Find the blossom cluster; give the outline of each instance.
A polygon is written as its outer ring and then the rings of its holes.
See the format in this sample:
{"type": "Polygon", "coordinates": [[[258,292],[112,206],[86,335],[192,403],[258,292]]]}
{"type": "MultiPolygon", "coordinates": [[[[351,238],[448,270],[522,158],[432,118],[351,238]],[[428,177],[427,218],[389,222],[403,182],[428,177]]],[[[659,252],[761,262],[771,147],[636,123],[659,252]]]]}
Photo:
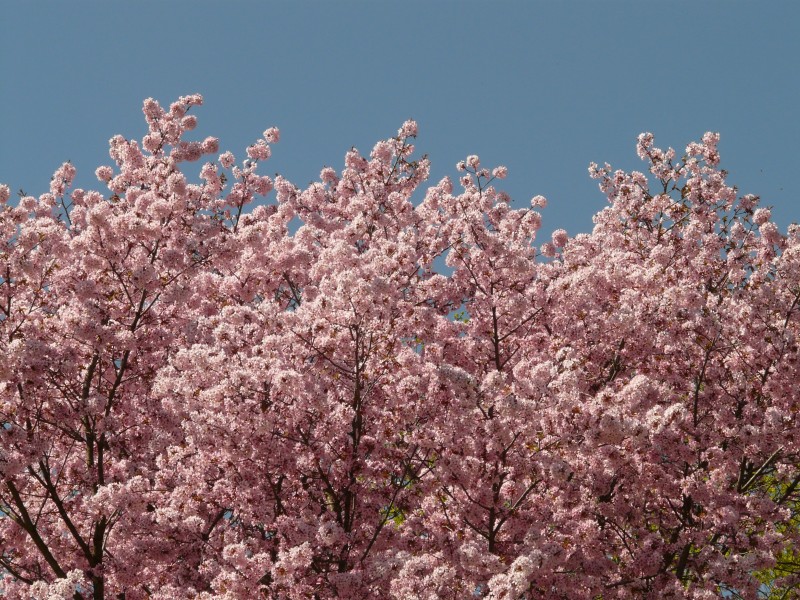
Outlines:
{"type": "Polygon", "coordinates": [[[428,158],[414,158],[417,123],[408,121],[367,155],[350,149],[340,172],[328,167],[306,188],[256,172],[281,138],[277,128],[266,129],[239,161],[214,138],[189,139],[202,98],[191,94],[164,108],[152,98],[143,103],[148,132],[140,142],[116,136],[110,141],[111,164],[95,171],[108,190],[71,189],[77,172],[68,162],[56,171],[47,194],[11,201],[9,187],[0,184],[0,534],[0,598],[43,598],[492,598],[758,598],[767,584],[780,592],[800,585],[790,559],[800,539],[796,516],[800,503],[800,397],[800,228],[782,234],[755,196],[739,196],[719,167],[718,134],[707,134],[681,158],[643,133],[636,146],[645,172],[589,167],[608,201],[590,233],[572,237],[562,228],[540,243],[542,195],[519,210],[497,185],[509,172],[471,155],[457,164],[461,189],[447,176],[412,201],[429,174],[428,158]],[[194,184],[182,171],[182,162],[204,159],[194,184]]]}

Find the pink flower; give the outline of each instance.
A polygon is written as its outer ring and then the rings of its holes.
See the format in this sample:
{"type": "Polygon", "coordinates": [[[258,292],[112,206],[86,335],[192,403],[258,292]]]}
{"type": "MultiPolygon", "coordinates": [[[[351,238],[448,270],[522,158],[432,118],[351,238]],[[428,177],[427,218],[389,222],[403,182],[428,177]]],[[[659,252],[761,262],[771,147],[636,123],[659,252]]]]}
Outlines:
{"type": "Polygon", "coordinates": [[[538,195],[531,198],[531,207],[536,208],[545,208],[547,205],[547,200],[544,196],[538,195]]]}
{"type": "Polygon", "coordinates": [[[757,225],[762,225],[770,220],[771,216],[771,211],[767,208],[759,208],[754,212],[753,217],[753,222],[757,225]]]}
{"type": "Polygon", "coordinates": [[[96,169],[95,174],[98,180],[101,181],[106,182],[110,181],[113,176],[113,169],[109,166],[101,166],[96,169]]]}
{"type": "Polygon", "coordinates": [[[178,100],[183,103],[188,107],[198,105],[202,105],[203,101],[202,95],[198,94],[191,94],[193,95],[183,96],[178,100]]]}
{"type": "Polygon", "coordinates": [[[480,161],[478,155],[469,155],[466,160],[466,165],[472,169],[477,170],[480,165],[480,161]]]}
{"type": "Polygon", "coordinates": [[[552,242],[555,246],[559,248],[563,248],[567,244],[568,238],[567,232],[563,229],[556,229],[552,234],[552,242]]]}
{"type": "Polygon", "coordinates": [[[639,135],[637,139],[637,153],[640,159],[645,160],[648,158],[648,153],[652,146],[654,139],[653,133],[645,132],[639,135]]]}
{"type": "Polygon", "coordinates": [[[185,130],[190,131],[195,129],[197,125],[197,117],[193,115],[189,115],[182,118],[181,123],[182,126],[185,130]]]}
{"type": "Polygon", "coordinates": [[[179,102],[173,102],[170,106],[170,113],[173,118],[180,119],[185,115],[187,106],[182,103],[178,101],[179,102]]]}
{"type": "Polygon", "coordinates": [[[371,153],[371,157],[385,163],[390,163],[392,156],[392,147],[390,143],[384,141],[376,144],[373,149],[371,153]]]}
{"type": "Polygon", "coordinates": [[[492,172],[492,176],[498,179],[504,179],[507,177],[508,171],[507,167],[503,166],[499,166],[494,168],[492,172]]]}
{"type": "Polygon", "coordinates": [[[338,178],[335,170],[329,167],[326,167],[321,170],[320,174],[320,178],[323,183],[327,184],[334,185],[338,182],[338,178]]]}
{"type": "Polygon", "coordinates": [[[398,136],[402,138],[411,137],[416,137],[418,132],[418,127],[416,121],[412,120],[408,120],[403,123],[402,127],[398,131],[398,136]]]}
{"type": "Polygon", "coordinates": [[[147,98],[143,104],[143,111],[148,122],[155,122],[163,116],[163,110],[160,106],[158,102],[152,98],[147,98]]]}
{"type": "Polygon", "coordinates": [[[226,152],[220,155],[218,159],[221,165],[225,168],[229,168],[233,165],[235,161],[235,157],[230,151],[226,151],[226,152]]]}
{"type": "Polygon", "coordinates": [[[775,244],[779,242],[781,238],[781,235],[776,224],[771,222],[765,222],[759,227],[759,231],[761,235],[764,240],[771,244],[775,244]]]}
{"type": "Polygon", "coordinates": [[[20,201],[19,205],[23,210],[27,212],[31,212],[35,209],[37,205],[37,201],[35,197],[29,196],[24,196],[20,201]]]}
{"type": "Polygon", "coordinates": [[[76,169],[71,163],[67,162],[62,164],[60,168],[56,170],[51,180],[50,191],[54,196],[59,197],[64,195],[66,188],[71,185],[76,173],[76,169]]]}
{"type": "Polygon", "coordinates": [[[273,188],[273,183],[270,177],[266,176],[258,177],[254,185],[254,189],[259,195],[266,196],[273,188]]]}
{"type": "Polygon", "coordinates": [[[278,128],[272,127],[263,132],[264,139],[269,143],[276,143],[280,141],[280,132],[278,128]]]}
{"type": "Polygon", "coordinates": [[[148,134],[142,139],[143,146],[148,152],[155,153],[162,145],[162,137],[157,134],[148,134]]]}
{"type": "Polygon", "coordinates": [[[252,145],[247,148],[247,154],[250,159],[257,160],[266,160],[270,157],[271,153],[269,146],[260,139],[257,143],[252,145]]]}
{"type": "Polygon", "coordinates": [[[708,147],[715,147],[718,145],[720,138],[720,134],[713,132],[706,132],[703,136],[702,140],[704,145],[708,147]]]}
{"type": "Polygon", "coordinates": [[[198,142],[180,142],[179,146],[176,153],[178,159],[193,162],[199,159],[203,153],[203,145],[198,142]]]}
{"type": "Polygon", "coordinates": [[[216,153],[219,148],[219,142],[218,138],[212,137],[206,137],[202,143],[202,149],[203,153],[210,154],[216,153]]]}
{"type": "Polygon", "coordinates": [[[0,204],[4,204],[7,203],[10,197],[10,191],[9,186],[4,184],[0,184],[0,204]]]}

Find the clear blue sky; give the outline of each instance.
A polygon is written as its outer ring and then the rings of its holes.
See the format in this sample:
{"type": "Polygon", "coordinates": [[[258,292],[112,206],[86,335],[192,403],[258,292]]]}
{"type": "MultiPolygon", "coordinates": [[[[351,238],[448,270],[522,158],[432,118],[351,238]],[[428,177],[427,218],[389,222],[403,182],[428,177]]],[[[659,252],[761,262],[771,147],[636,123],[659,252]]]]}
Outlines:
{"type": "Polygon", "coordinates": [[[367,153],[376,140],[393,135],[404,120],[412,116],[420,123],[419,151],[431,155],[433,181],[454,172],[455,162],[476,152],[487,167],[505,163],[511,171],[503,186],[521,207],[534,195],[543,194],[551,201],[544,213],[544,231],[564,226],[571,234],[591,230],[591,217],[606,201],[586,172],[590,160],[626,168],[641,168],[633,146],[639,132],[652,130],[659,145],[681,149],[708,130],[721,132],[722,163],[742,192],[761,194],[782,227],[800,219],[800,208],[792,185],[797,179],[798,108],[800,99],[800,2],[712,1],[628,2],[444,1],[169,2],[5,2],[0,9],[0,181],[37,195],[47,190],[52,172],[67,158],[78,167],[80,187],[99,187],[92,173],[99,164],[108,164],[107,141],[115,133],[138,138],[145,132],[140,103],[149,95],[166,104],[182,94],[202,92],[206,104],[198,110],[198,136],[214,135],[239,157],[267,126],[278,125],[283,136],[264,172],[283,174],[300,186],[316,178],[323,164],[341,168],[345,151],[352,145],[367,153]]]}

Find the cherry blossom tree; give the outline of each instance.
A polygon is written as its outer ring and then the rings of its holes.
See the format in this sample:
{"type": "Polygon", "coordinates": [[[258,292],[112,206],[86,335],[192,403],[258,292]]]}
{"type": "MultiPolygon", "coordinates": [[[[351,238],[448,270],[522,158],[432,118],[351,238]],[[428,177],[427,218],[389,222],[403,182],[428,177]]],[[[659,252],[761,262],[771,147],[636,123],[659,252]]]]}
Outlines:
{"type": "MultiPolygon", "coordinates": [[[[588,597],[719,597],[720,592],[756,598],[759,584],[752,576],[754,570],[773,564],[776,554],[796,545],[793,504],[798,483],[794,383],[797,379],[797,312],[800,295],[796,258],[799,230],[793,226],[784,238],[754,196],[738,197],[718,168],[717,135],[705,134],[702,144],[691,144],[679,161],[672,150],[654,148],[651,135],[639,138],[638,150],[656,181],[651,185],[643,173],[627,173],[591,166],[611,204],[596,216],[594,233],[571,240],[550,270],[552,313],[545,318],[550,336],[549,360],[538,354],[530,364],[538,395],[553,421],[545,435],[555,437],[569,466],[572,495],[562,487],[556,499],[572,528],[561,541],[567,553],[560,563],[569,565],[556,588],[569,590],[569,581],[581,581],[588,597]]],[[[533,583],[541,574],[518,579],[513,568],[495,578],[493,589],[545,594],[547,588],[533,583]]],[[[537,548],[517,559],[523,572],[545,562],[537,548]]]]}
{"type": "Polygon", "coordinates": [[[7,186],[1,186],[0,381],[0,596],[11,598],[647,598],[757,598],[767,586],[788,597],[800,583],[794,550],[798,543],[798,317],[800,313],[800,228],[781,234],[755,196],[739,196],[719,167],[718,136],[709,133],[679,156],[643,133],[636,147],[649,173],[589,167],[609,201],[591,233],[570,238],[562,229],[537,242],[544,197],[516,210],[499,185],[508,170],[484,167],[474,154],[456,166],[461,175],[420,191],[430,172],[427,157],[415,158],[416,123],[409,121],[365,156],[351,149],[341,173],[327,167],[306,189],[256,173],[281,135],[269,128],[239,162],[212,137],[192,142],[198,94],[163,107],[150,98],[143,104],[148,131],[140,143],[117,136],[110,141],[111,165],[96,169],[107,192],[71,189],[76,169],[67,162],[54,174],[49,193],[11,203],[7,186]],[[181,168],[205,157],[198,183],[190,183],[181,168]]]}

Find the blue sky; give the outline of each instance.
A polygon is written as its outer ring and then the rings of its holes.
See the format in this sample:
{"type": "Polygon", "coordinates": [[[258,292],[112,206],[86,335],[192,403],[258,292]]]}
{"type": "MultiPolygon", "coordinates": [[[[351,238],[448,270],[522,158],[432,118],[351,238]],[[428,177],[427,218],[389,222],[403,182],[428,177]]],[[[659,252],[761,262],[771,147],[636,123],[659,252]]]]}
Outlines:
{"type": "Polygon", "coordinates": [[[502,186],[521,208],[537,193],[549,198],[543,230],[565,227],[571,234],[591,231],[591,217],[606,201],[586,172],[590,160],[629,169],[641,167],[634,149],[638,132],[653,131],[657,144],[681,149],[708,130],[721,132],[722,165],[742,192],[760,194],[782,227],[800,218],[791,183],[795,179],[800,91],[800,3],[794,2],[523,2],[418,1],[170,2],[6,2],[0,9],[0,181],[34,195],[47,190],[52,172],[67,158],[79,168],[78,186],[100,188],[92,173],[99,164],[108,164],[107,140],[116,133],[138,138],[145,132],[140,103],[149,95],[166,104],[183,94],[202,92],[206,104],[198,110],[198,136],[214,135],[239,157],[267,126],[278,126],[283,134],[263,172],[280,172],[301,187],[316,178],[323,164],[341,168],[345,151],[353,145],[366,154],[376,140],[393,135],[404,120],[412,116],[421,124],[416,148],[432,157],[432,182],[455,172],[454,164],[468,154],[480,154],[484,166],[507,165],[511,173],[502,186]]]}

